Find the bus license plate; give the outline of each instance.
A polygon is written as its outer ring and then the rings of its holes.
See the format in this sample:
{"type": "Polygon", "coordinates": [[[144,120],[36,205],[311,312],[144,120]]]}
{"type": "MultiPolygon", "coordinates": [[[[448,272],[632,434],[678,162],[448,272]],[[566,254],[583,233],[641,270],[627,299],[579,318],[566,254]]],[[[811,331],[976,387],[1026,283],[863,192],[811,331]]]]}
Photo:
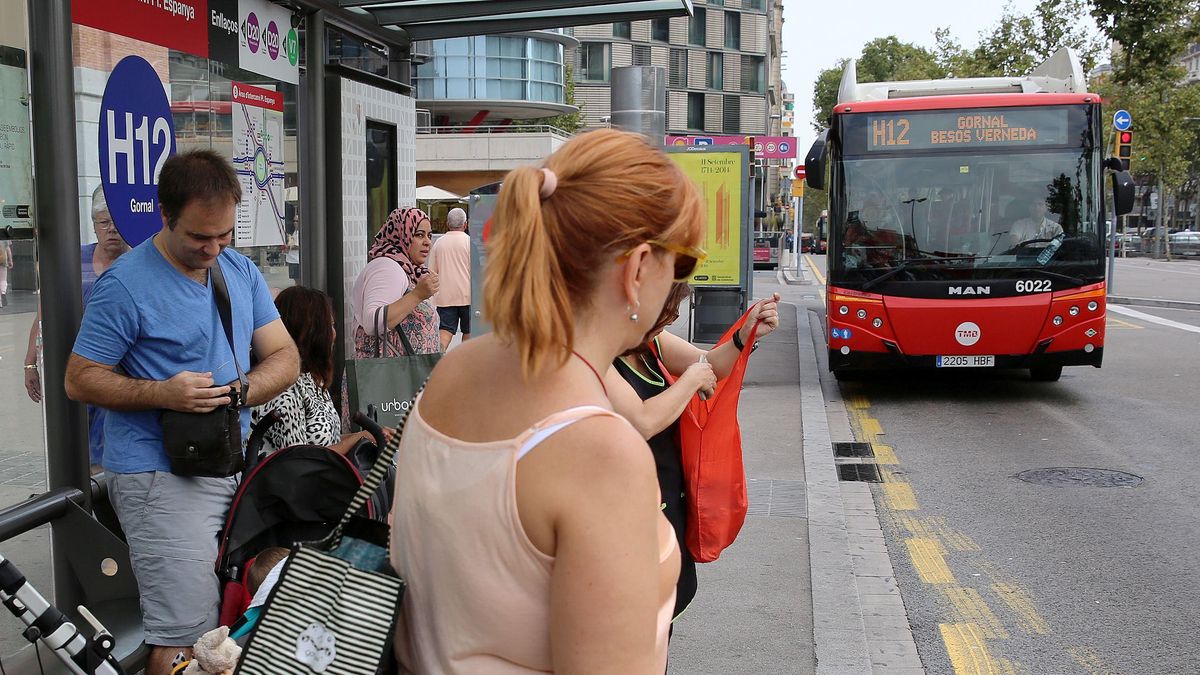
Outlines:
{"type": "Polygon", "coordinates": [[[946,355],[936,357],[936,367],[940,368],[961,367],[994,367],[995,361],[995,355],[946,355]]]}

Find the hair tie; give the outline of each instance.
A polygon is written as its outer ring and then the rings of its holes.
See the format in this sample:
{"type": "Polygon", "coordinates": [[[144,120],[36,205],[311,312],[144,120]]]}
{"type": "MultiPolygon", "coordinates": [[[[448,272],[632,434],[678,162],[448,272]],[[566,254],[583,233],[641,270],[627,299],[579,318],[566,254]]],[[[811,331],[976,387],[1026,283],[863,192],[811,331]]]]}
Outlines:
{"type": "Polygon", "coordinates": [[[551,170],[547,168],[541,168],[544,178],[539,192],[541,200],[546,200],[556,191],[558,180],[556,174],[551,170]]]}

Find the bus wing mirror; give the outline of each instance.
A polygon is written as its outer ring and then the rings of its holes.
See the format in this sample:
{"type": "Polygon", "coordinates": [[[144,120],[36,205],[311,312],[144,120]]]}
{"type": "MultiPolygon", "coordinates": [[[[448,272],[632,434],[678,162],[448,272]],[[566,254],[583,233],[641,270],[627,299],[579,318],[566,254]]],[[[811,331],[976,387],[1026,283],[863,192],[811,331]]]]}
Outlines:
{"type": "Polygon", "coordinates": [[[1128,172],[1123,170],[1112,173],[1113,196],[1114,212],[1116,216],[1124,215],[1132,212],[1134,205],[1135,193],[1133,180],[1128,172]]]}
{"type": "Polygon", "coordinates": [[[808,187],[818,190],[824,190],[826,146],[829,130],[827,129],[820,133],[814,142],[805,158],[805,179],[808,187]]]}

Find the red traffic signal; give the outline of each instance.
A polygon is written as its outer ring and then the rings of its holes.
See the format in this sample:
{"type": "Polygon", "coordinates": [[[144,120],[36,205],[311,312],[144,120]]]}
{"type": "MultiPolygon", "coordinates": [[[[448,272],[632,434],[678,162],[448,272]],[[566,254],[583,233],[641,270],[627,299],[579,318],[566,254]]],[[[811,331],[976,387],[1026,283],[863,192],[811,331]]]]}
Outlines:
{"type": "Polygon", "coordinates": [[[1119,142],[1123,144],[1127,144],[1131,143],[1132,139],[1132,132],[1124,131],[1120,133],[1120,137],[1119,142]]]}
{"type": "Polygon", "coordinates": [[[1132,154],[1132,142],[1133,136],[1132,131],[1118,131],[1116,138],[1115,156],[1121,161],[1123,167],[1128,170],[1132,154]]]}

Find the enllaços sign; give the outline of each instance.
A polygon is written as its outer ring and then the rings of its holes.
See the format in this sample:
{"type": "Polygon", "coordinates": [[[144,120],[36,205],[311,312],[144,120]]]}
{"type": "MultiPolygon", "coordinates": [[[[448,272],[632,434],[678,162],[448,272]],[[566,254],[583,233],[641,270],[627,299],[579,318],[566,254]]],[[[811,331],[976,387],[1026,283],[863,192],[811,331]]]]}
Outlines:
{"type": "Polygon", "coordinates": [[[121,236],[132,246],[136,246],[161,229],[157,191],[159,173],[167,159],[176,152],[176,141],[170,105],[163,84],[154,68],[141,56],[127,56],[118,63],[109,76],[100,106],[98,147],[100,175],[110,213],[121,236]]]}
{"type": "Polygon", "coordinates": [[[298,34],[292,26],[292,14],[286,9],[266,0],[238,0],[240,32],[238,66],[244,69],[292,84],[298,83],[298,34]]]}

